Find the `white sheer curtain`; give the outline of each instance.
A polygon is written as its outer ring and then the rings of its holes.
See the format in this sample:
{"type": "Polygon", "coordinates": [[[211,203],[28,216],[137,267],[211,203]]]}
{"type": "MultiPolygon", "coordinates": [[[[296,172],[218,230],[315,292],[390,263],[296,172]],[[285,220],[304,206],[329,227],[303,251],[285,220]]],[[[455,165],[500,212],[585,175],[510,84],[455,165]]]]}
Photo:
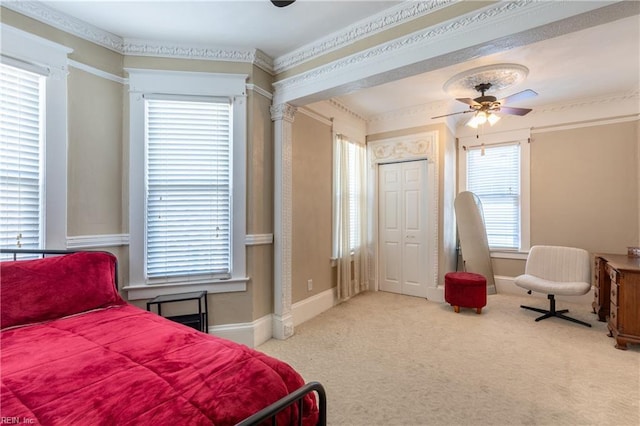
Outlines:
{"type": "Polygon", "coordinates": [[[346,300],[364,290],[368,287],[367,237],[366,156],[366,145],[350,140],[343,135],[336,135],[334,149],[334,253],[337,263],[337,294],[339,300],[346,300]]]}

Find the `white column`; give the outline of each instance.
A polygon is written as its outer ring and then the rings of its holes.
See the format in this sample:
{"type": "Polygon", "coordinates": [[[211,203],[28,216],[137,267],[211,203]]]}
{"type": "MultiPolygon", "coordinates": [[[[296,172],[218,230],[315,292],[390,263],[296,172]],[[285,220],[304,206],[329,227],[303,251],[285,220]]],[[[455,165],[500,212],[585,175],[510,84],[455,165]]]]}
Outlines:
{"type": "Polygon", "coordinates": [[[279,104],[271,107],[271,115],[274,122],[274,142],[275,146],[274,171],[274,300],[273,337],[280,339],[285,339],[293,335],[294,331],[291,307],[292,290],[291,269],[292,213],[292,126],[296,108],[287,104],[279,104]]]}

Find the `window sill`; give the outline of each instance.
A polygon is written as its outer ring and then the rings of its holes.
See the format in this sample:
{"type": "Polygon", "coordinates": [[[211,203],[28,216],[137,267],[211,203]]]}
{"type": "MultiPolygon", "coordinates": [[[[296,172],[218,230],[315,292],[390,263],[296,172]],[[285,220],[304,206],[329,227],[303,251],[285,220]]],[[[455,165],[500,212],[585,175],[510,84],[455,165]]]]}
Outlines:
{"type": "Polygon", "coordinates": [[[526,260],[528,256],[528,252],[516,251],[515,250],[511,251],[504,251],[497,250],[493,251],[490,251],[490,257],[498,259],[507,259],[526,260]]]}
{"type": "Polygon", "coordinates": [[[228,280],[222,280],[205,283],[179,283],[163,284],[131,285],[122,288],[127,292],[127,300],[137,300],[150,299],[157,296],[167,294],[188,292],[201,291],[206,291],[211,294],[217,293],[241,292],[246,291],[248,277],[232,278],[228,280]]]}

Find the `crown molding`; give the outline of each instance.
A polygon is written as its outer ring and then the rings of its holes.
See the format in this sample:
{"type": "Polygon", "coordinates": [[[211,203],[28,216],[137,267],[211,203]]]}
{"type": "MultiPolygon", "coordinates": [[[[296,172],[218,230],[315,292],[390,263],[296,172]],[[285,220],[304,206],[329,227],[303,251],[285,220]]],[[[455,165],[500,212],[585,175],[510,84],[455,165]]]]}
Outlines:
{"type": "Polygon", "coordinates": [[[122,54],[123,42],[123,38],[103,30],[88,23],[55,10],[39,2],[33,1],[4,1],[1,6],[9,9],[61,30],[122,54]]]}
{"type": "Polygon", "coordinates": [[[619,104],[630,101],[629,104],[636,106],[635,111],[629,111],[630,114],[634,113],[637,114],[640,112],[640,92],[636,91],[631,91],[631,92],[612,94],[605,96],[598,97],[584,98],[563,103],[545,105],[535,108],[531,113],[532,115],[546,113],[556,113],[579,108],[590,107],[602,107],[608,104],[619,104]]]}
{"type": "Polygon", "coordinates": [[[445,101],[436,101],[420,105],[416,105],[392,111],[386,112],[382,114],[374,115],[368,117],[367,122],[370,123],[382,122],[406,117],[410,117],[418,115],[423,116],[438,114],[451,102],[447,100],[445,101]]]}
{"type": "MultiPolygon", "coordinates": [[[[413,73],[424,72],[424,66],[419,65],[432,61],[440,66],[467,60],[477,54],[478,46],[493,48],[495,40],[502,40],[506,44],[499,47],[506,48],[513,45],[546,38],[550,35],[563,33],[565,26],[555,24],[569,18],[572,30],[580,29],[599,18],[589,14],[603,6],[603,2],[552,2],[528,0],[494,2],[483,8],[422,29],[300,73],[282,79],[274,83],[276,102],[303,102],[320,100],[318,94],[333,91],[338,87],[348,90],[361,89],[368,81],[372,84],[383,83],[397,76],[397,70],[405,69],[413,73]],[[520,35],[514,38],[513,33],[520,35]]],[[[611,5],[601,19],[606,19],[623,11],[626,5],[611,5]]]]}
{"type": "Polygon", "coordinates": [[[333,98],[328,100],[329,104],[331,105],[338,110],[358,120],[367,122],[365,121],[368,121],[363,117],[357,113],[347,107],[347,106],[333,98]]]}
{"type": "Polygon", "coordinates": [[[458,0],[431,0],[419,2],[406,2],[360,21],[350,26],[279,57],[274,60],[273,65],[276,74],[290,69],[314,58],[349,45],[365,38],[433,12],[458,0]]]}
{"type": "Polygon", "coordinates": [[[543,126],[532,127],[531,130],[532,135],[539,133],[551,132],[568,130],[588,127],[593,126],[597,126],[621,123],[632,121],[636,121],[640,119],[640,113],[625,116],[591,120],[587,121],[581,121],[568,123],[559,125],[543,126]]]}
{"type": "MultiPolygon", "coordinates": [[[[534,118],[540,115],[579,112],[587,108],[596,108],[604,113],[598,120],[604,119],[609,120],[612,114],[626,114],[637,119],[640,114],[640,92],[636,91],[617,93],[604,96],[585,98],[562,103],[542,105],[534,107],[528,118],[534,118]],[[613,111],[611,107],[616,107],[613,111]]],[[[435,114],[446,114],[451,101],[438,101],[401,109],[370,117],[366,120],[370,130],[374,133],[386,131],[399,126],[385,126],[385,124],[410,123],[417,125],[426,124],[425,119],[435,114]]],[[[468,119],[467,115],[462,114],[458,116],[452,116],[439,120],[429,121],[430,124],[446,123],[450,128],[454,129],[468,119]],[[448,123],[448,119],[453,120],[448,123]]],[[[518,117],[504,115],[502,121],[510,121],[518,117]]],[[[553,124],[554,129],[558,126],[553,124]]]]}
{"type": "Polygon", "coordinates": [[[183,44],[161,41],[155,41],[132,39],[124,39],[122,51],[123,55],[136,56],[145,56],[188,59],[195,59],[252,63],[264,69],[268,72],[272,72],[272,66],[269,57],[258,49],[242,49],[183,44]]]}
{"type": "Polygon", "coordinates": [[[2,6],[63,31],[121,54],[126,55],[164,57],[186,59],[196,59],[216,61],[228,61],[250,63],[255,65],[269,73],[273,74],[273,60],[264,53],[258,49],[240,49],[171,43],[170,42],[130,39],[123,38],[51,8],[37,1],[2,1],[2,6]]]}
{"type": "Polygon", "coordinates": [[[431,46],[446,42],[448,37],[458,35],[462,32],[481,31],[484,27],[494,25],[496,20],[502,19],[515,13],[533,7],[531,1],[501,3],[469,15],[465,15],[438,25],[430,27],[359,52],[303,73],[279,81],[273,84],[280,91],[307,85],[315,81],[323,80],[337,73],[343,73],[351,69],[362,67],[366,64],[376,60],[380,61],[394,56],[401,52],[423,47],[427,50],[431,46]]]}

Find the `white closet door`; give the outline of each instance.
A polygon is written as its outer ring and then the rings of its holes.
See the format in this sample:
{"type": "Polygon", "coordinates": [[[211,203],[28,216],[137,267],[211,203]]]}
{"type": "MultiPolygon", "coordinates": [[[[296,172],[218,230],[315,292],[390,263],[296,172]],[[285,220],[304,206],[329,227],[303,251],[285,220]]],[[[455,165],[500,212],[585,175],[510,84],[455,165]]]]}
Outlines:
{"type": "Polygon", "coordinates": [[[381,290],[413,296],[426,297],[427,289],[427,276],[426,225],[427,221],[426,190],[426,160],[399,163],[385,164],[379,166],[378,198],[379,202],[379,269],[380,273],[379,280],[381,290]]]}

